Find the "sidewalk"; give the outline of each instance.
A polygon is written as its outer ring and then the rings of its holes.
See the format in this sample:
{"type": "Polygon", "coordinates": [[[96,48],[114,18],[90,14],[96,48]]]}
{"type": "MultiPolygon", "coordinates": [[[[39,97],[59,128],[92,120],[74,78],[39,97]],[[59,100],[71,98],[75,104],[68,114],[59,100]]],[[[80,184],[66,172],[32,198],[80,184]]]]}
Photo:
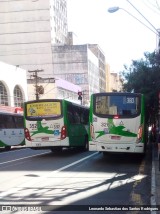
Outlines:
{"type": "MultiPolygon", "coordinates": [[[[153,144],[152,145],[152,166],[151,183],[151,206],[156,206],[160,205],[160,161],[158,157],[158,145],[159,144],[155,143],[153,144]]],[[[150,213],[155,214],[160,214],[160,211],[153,211],[150,213]]]]}

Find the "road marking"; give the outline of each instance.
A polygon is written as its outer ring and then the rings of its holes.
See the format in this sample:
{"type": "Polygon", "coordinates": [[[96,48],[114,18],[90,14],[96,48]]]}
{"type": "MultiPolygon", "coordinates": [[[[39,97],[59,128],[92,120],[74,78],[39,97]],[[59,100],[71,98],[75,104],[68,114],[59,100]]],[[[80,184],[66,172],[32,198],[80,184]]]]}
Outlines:
{"type": "Polygon", "coordinates": [[[61,171],[66,169],[79,163],[84,161],[85,160],[86,160],[100,153],[98,152],[96,152],[79,160],[65,166],[51,172],[46,174],[46,175],[36,178],[33,178],[33,179],[22,184],[17,187],[14,187],[7,191],[0,193],[0,198],[4,198],[2,197],[9,195],[7,194],[12,194],[17,192],[21,190],[22,187],[23,189],[26,185],[26,187],[30,187],[38,183],[39,182],[40,182],[46,178],[61,171]]]}
{"type": "Polygon", "coordinates": [[[33,155],[21,158],[17,159],[4,162],[0,163],[0,165],[2,165],[8,163],[17,161],[25,159],[36,156],[38,156],[49,153],[50,152],[44,152],[44,153],[33,155]]]}

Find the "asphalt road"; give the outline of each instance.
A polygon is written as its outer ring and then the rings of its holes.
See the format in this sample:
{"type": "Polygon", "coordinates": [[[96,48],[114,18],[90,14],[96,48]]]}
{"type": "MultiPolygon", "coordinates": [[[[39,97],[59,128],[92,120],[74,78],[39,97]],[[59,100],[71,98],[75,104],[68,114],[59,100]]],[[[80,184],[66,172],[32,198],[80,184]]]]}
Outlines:
{"type": "MultiPolygon", "coordinates": [[[[48,150],[33,150],[26,148],[22,149],[17,149],[7,152],[0,152],[0,203],[3,213],[33,213],[30,211],[34,210],[34,213],[114,213],[112,209],[120,209],[118,213],[132,213],[136,214],[141,213],[139,206],[141,207],[150,206],[151,190],[151,154],[149,149],[145,157],[141,157],[137,155],[119,154],[114,154],[104,157],[102,153],[94,152],[84,152],[74,149],[68,150],[64,150],[60,153],[53,153],[48,150]]],[[[150,213],[148,210],[144,213],[150,213]]]]}

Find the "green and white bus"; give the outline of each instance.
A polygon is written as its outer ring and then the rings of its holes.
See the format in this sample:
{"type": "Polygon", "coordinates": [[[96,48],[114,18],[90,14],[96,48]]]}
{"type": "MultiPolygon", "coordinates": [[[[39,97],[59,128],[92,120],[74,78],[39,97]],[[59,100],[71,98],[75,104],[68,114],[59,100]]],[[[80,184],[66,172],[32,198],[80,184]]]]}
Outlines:
{"type": "Polygon", "coordinates": [[[109,152],[139,153],[144,154],[145,152],[147,140],[147,130],[145,122],[145,110],[144,95],[140,94],[132,93],[110,92],[112,93],[99,93],[91,95],[90,116],[90,125],[89,148],[90,151],[100,151],[105,154],[109,152]]]}
{"type": "Polygon", "coordinates": [[[24,108],[25,130],[25,145],[30,148],[37,149],[51,149],[51,151],[60,151],[64,147],[77,147],[85,149],[88,149],[89,120],[89,108],[70,102],[66,100],[54,99],[44,99],[40,100],[29,101],[24,103],[24,108]]]}
{"type": "Polygon", "coordinates": [[[4,148],[7,150],[11,149],[12,146],[20,146],[24,145],[24,122],[23,115],[16,113],[0,112],[0,148],[4,148]]]}

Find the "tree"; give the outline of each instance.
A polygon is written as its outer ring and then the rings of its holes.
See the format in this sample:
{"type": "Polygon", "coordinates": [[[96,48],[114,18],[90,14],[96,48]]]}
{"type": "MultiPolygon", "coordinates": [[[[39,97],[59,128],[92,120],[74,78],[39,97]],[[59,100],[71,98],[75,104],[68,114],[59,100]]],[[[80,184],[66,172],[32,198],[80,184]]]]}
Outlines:
{"type": "Polygon", "coordinates": [[[123,91],[127,91],[130,92],[134,91],[136,93],[142,93],[145,95],[146,101],[147,117],[150,121],[151,122],[155,122],[156,118],[158,114],[159,107],[158,100],[158,95],[160,91],[160,54],[155,52],[151,53],[146,52],[145,54],[144,52],[144,59],[136,60],[132,60],[132,65],[131,63],[130,67],[124,66],[125,70],[121,73],[125,79],[123,86],[123,91]]]}

